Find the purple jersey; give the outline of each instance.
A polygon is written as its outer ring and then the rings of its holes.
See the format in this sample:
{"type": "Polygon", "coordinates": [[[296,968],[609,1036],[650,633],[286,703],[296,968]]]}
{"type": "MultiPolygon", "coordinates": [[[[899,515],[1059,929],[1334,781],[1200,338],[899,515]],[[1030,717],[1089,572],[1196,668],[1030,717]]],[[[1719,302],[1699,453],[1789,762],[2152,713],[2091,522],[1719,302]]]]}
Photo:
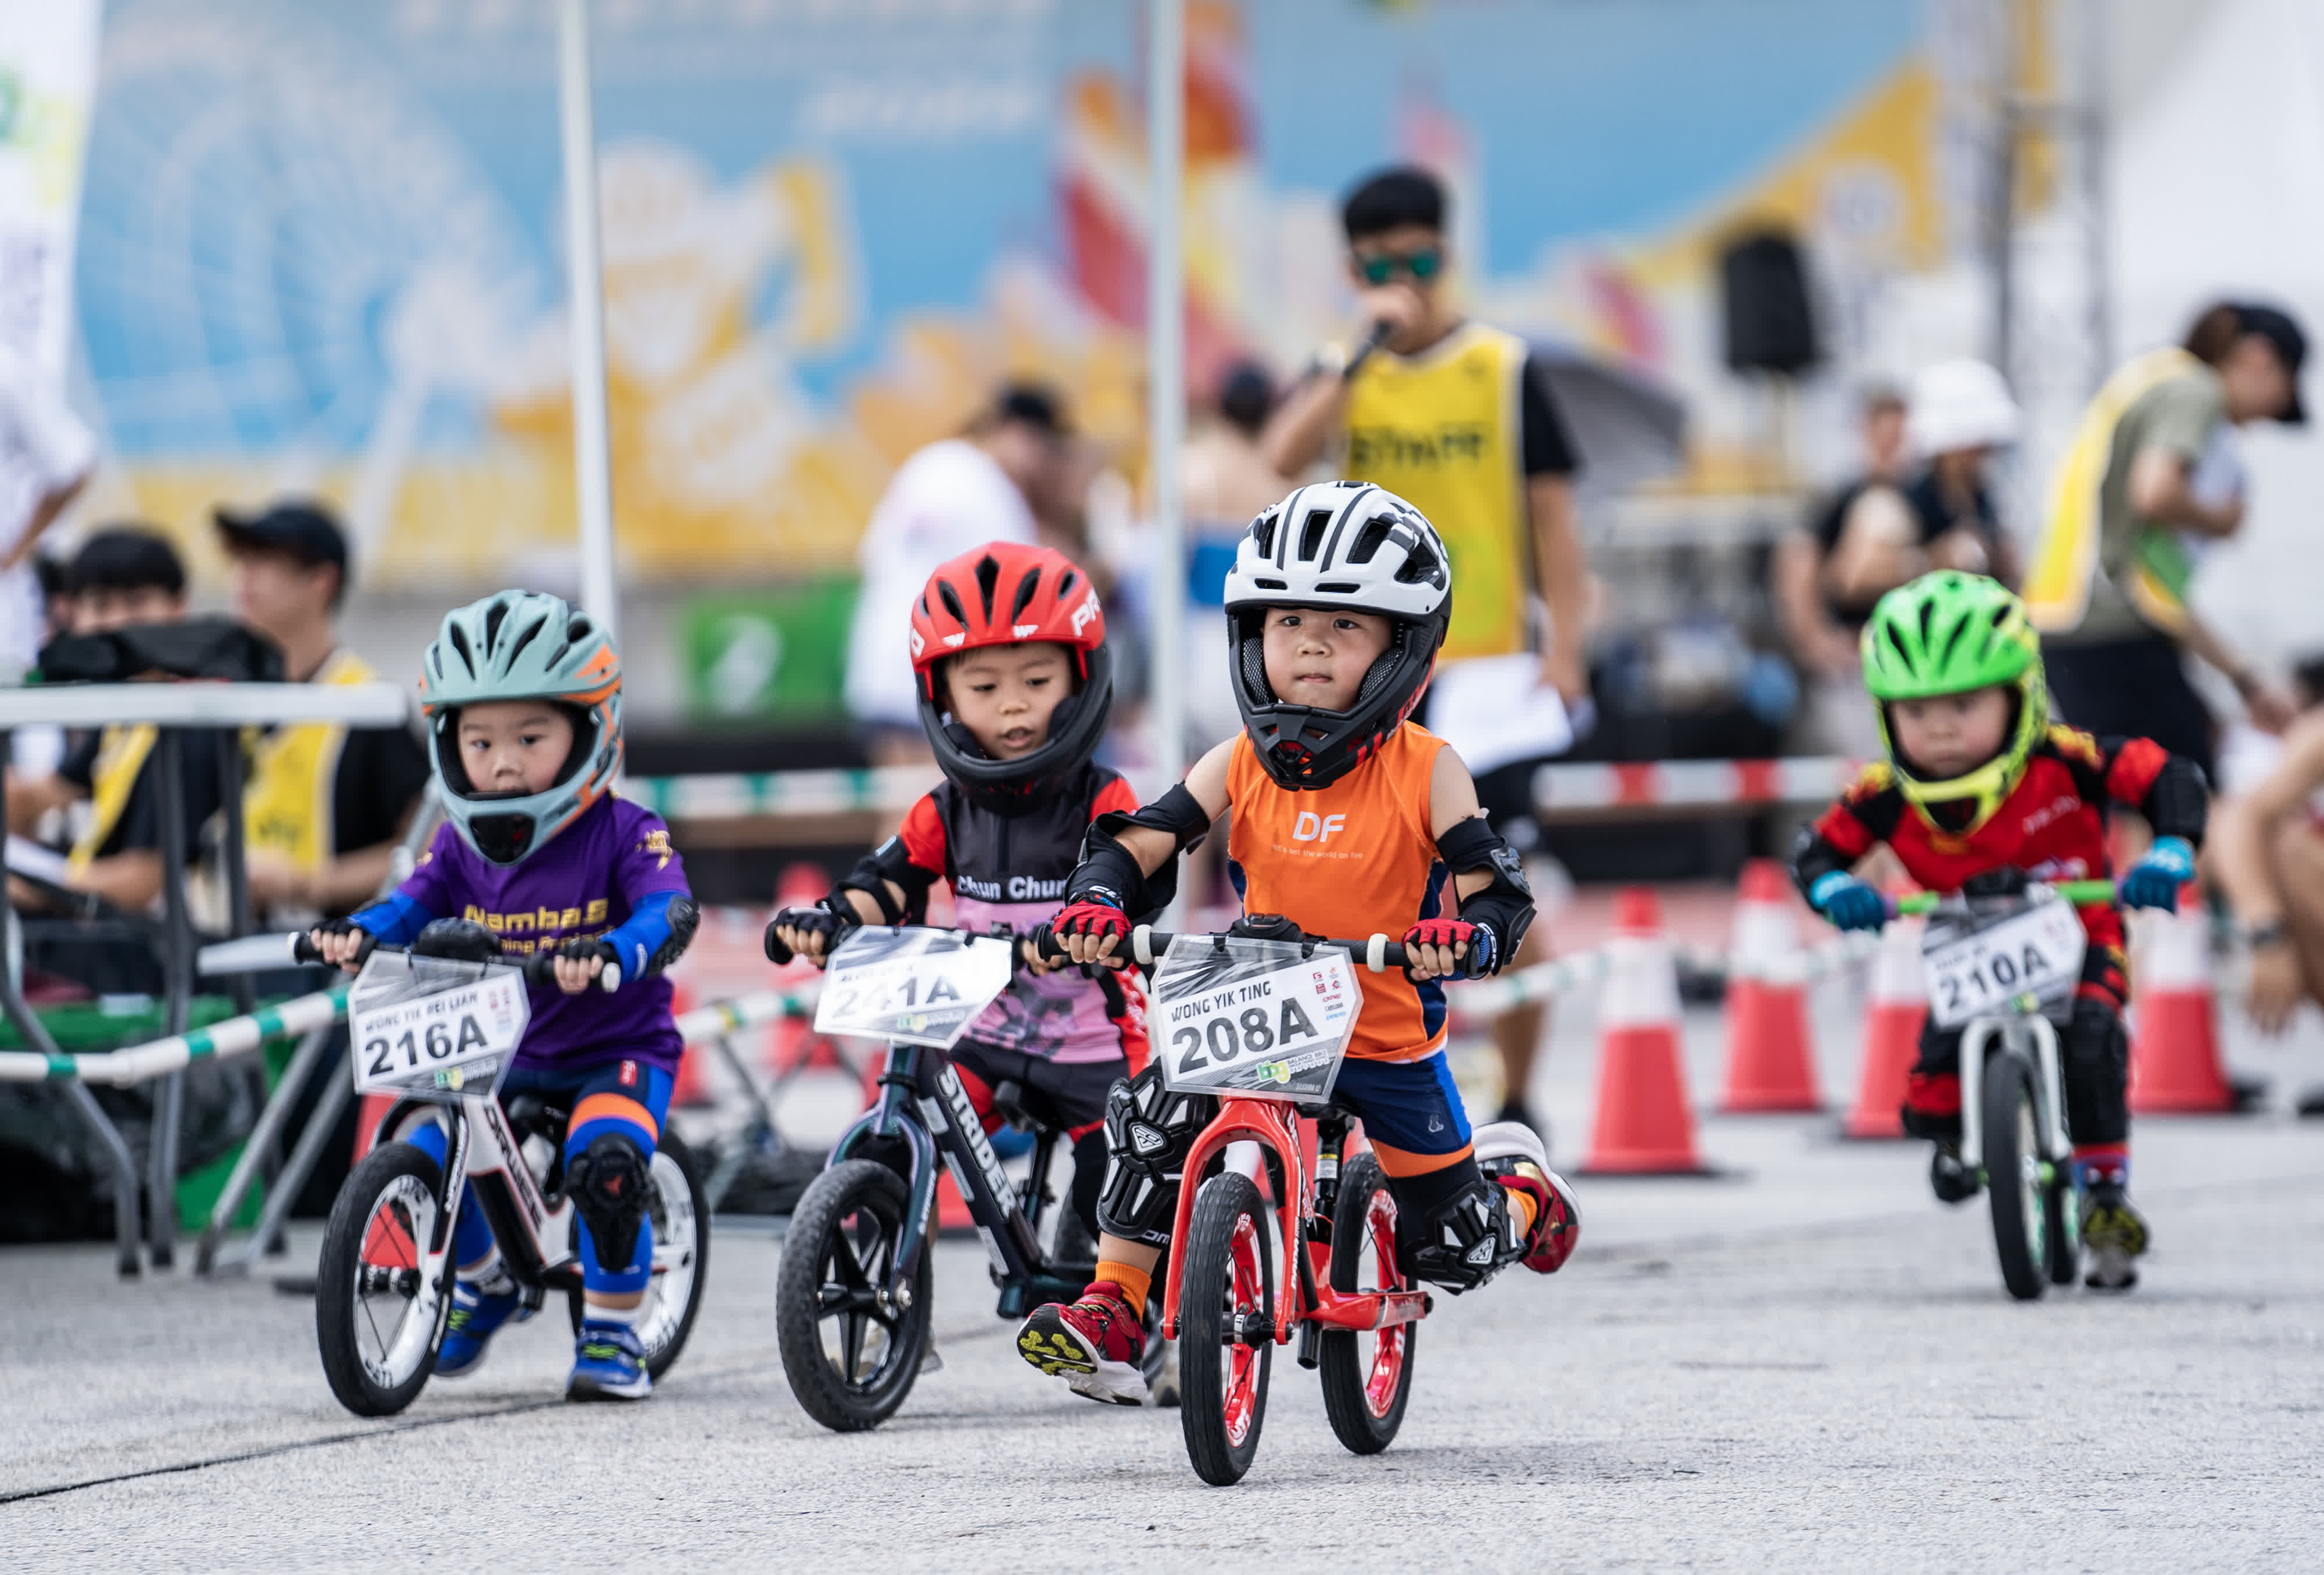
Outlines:
{"type": "MultiPolygon", "coordinates": [[[[397,892],[433,917],[466,918],[499,934],[505,953],[521,956],[580,937],[598,938],[622,923],[640,901],[653,893],[687,894],[687,877],[664,821],[641,806],[608,795],[519,864],[502,868],[479,855],[447,821],[397,892]]],[[[609,992],[595,988],[569,996],[552,984],[530,988],[531,1023],[515,1064],[518,1068],[577,1070],[631,1056],[674,1073],[683,1048],[672,1016],[672,985],[657,972],[609,992]]]]}

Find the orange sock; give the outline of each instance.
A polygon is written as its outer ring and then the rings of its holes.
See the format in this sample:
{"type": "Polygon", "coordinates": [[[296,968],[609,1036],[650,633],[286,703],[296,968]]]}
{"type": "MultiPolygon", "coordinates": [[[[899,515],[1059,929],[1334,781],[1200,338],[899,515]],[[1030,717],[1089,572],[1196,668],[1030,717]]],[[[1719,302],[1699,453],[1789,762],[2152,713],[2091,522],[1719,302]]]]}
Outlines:
{"type": "Polygon", "coordinates": [[[1520,1238],[1529,1238],[1539,1210],[1539,1200],[1529,1192],[1512,1187],[1503,1188],[1507,1195],[1513,1213],[1517,1217],[1520,1227],[1519,1233],[1520,1238]]]}
{"type": "Polygon", "coordinates": [[[1138,1268],[1119,1261],[1101,1258],[1094,1270],[1093,1279],[1098,1282],[1111,1282],[1121,1290],[1123,1300],[1142,1317],[1151,1284],[1151,1270],[1138,1268]]]}

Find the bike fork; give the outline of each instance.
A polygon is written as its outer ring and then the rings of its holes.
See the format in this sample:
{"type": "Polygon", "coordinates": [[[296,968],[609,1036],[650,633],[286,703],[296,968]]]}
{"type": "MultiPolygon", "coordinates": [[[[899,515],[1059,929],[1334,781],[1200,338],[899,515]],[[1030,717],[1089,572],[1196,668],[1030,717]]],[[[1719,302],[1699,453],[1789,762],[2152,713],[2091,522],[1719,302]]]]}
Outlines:
{"type": "Polygon", "coordinates": [[[920,1046],[891,1043],[879,1082],[876,1104],[844,1132],[832,1149],[826,1165],[835,1165],[855,1156],[856,1150],[869,1140],[903,1142],[908,1151],[906,1175],[909,1196],[887,1289],[891,1295],[901,1290],[908,1294],[927,1245],[936,1189],[937,1160],[935,1144],[913,1101],[918,1079],[920,1046]]]}
{"type": "MultiPolygon", "coordinates": [[[[1337,1193],[1347,1132],[1346,1120],[1333,1115],[1319,1120],[1313,1211],[1305,1223],[1296,1266],[1305,1304],[1312,1311],[1320,1302],[1315,1288],[1317,1269],[1313,1260],[1314,1246],[1322,1245],[1324,1256],[1323,1273],[1328,1276],[1337,1193]]],[[[1298,1365],[1312,1370],[1319,1367],[1322,1324],[1311,1317],[1301,1322],[1296,1355],[1298,1365]]]]}

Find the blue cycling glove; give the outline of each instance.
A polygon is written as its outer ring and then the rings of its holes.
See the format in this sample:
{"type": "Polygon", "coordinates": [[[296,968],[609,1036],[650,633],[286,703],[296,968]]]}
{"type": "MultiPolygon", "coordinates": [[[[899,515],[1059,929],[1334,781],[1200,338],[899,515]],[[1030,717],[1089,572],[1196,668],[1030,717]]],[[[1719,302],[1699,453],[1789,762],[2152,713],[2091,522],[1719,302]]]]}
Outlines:
{"type": "Polygon", "coordinates": [[[1814,882],[1809,893],[1812,905],[1830,922],[1840,929],[1877,931],[1885,926],[1888,916],[1886,902],[1871,885],[1843,871],[1828,872],[1814,882]]]}
{"type": "Polygon", "coordinates": [[[2194,877],[2194,852],[2187,840],[2174,835],[2157,838],[2146,853],[2127,870],[2119,882],[2119,896],[2126,906],[2176,911],[2180,889],[2194,877]]]}

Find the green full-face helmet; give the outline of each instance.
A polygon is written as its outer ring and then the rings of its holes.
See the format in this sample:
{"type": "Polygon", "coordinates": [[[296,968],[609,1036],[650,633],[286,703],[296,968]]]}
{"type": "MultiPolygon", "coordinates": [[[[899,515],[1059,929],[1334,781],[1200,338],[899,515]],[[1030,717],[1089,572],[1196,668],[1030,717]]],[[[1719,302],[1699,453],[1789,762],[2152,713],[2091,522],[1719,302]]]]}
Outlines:
{"type": "Polygon", "coordinates": [[[1864,683],[1874,702],[1883,743],[1901,791],[1925,818],[1959,835],[1973,830],[1989,819],[2023,775],[2031,752],[2048,725],[2048,702],[2038,640],[2018,597],[1990,577],[1940,570],[1886,593],[1877,603],[1862,632],[1861,651],[1864,683]],[[1941,780],[1925,778],[1896,746],[1888,724],[1891,702],[1955,695],[1998,685],[2014,690],[2015,714],[2003,748],[1995,757],[1962,777],[1941,780]],[[1966,822],[1958,812],[1939,817],[1938,805],[1967,805],[1966,822]]]}

